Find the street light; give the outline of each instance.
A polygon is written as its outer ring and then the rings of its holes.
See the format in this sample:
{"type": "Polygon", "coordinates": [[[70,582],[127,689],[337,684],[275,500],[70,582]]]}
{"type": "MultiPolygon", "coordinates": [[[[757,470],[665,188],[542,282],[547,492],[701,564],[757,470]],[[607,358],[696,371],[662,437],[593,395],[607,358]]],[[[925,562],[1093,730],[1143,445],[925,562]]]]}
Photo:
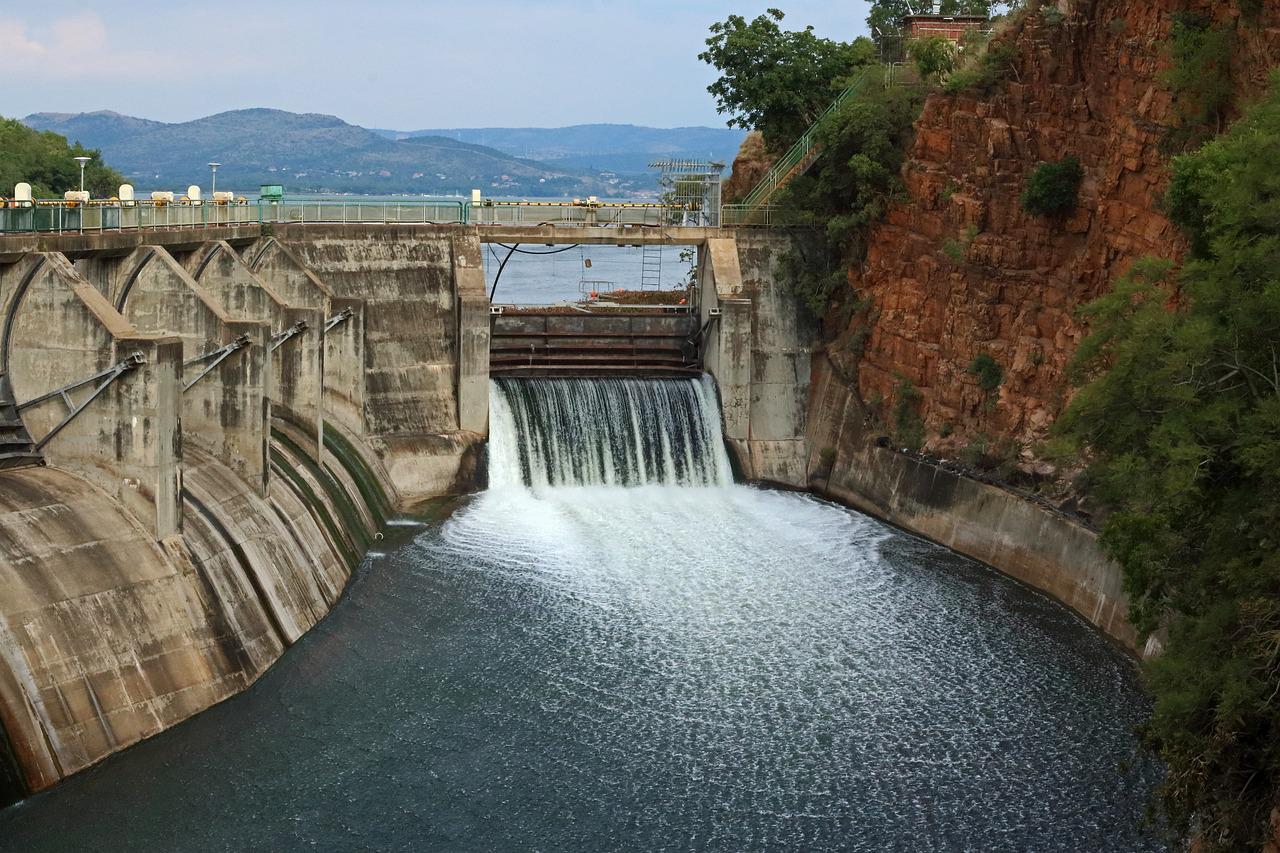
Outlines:
{"type": "Polygon", "coordinates": [[[92,158],[88,156],[78,156],[74,158],[79,164],[80,170],[80,191],[84,192],[84,174],[86,165],[92,158]]]}
{"type": "Polygon", "coordinates": [[[216,194],[216,174],[218,167],[223,164],[216,162],[210,162],[207,164],[211,169],[212,173],[211,184],[211,198],[215,192],[216,194]]]}

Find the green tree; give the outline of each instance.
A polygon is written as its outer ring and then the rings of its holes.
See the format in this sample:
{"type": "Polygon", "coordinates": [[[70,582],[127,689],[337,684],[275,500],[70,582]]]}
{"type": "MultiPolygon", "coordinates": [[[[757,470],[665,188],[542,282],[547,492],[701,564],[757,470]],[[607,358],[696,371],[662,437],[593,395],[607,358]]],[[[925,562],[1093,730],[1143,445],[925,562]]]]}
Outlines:
{"type": "Polygon", "coordinates": [[[922,80],[943,81],[954,71],[956,65],[957,51],[954,43],[948,39],[936,36],[913,41],[908,44],[907,50],[922,80]]]}
{"type": "Polygon", "coordinates": [[[1175,279],[1168,261],[1144,261],[1087,311],[1092,333],[1076,356],[1076,367],[1090,382],[1077,394],[1056,429],[1096,455],[1089,474],[1097,496],[1113,508],[1101,542],[1124,569],[1134,624],[1144,633],[1167,632],[1166,651],[1145,666],[1155,705],[1142,737],[1169,767],[1159,798],[1172,827],[1184,836],[1193,832],[1212,850],[1259,849],[1269,834],[1268,815],[1280,795],[1280,465],[1280,176],[1271,165],[1280,160],[1280,80],[1273,79],[1271,94],[1224,136],[1174,161],[1169,213],[1190,233],[1193,250],[1175,279]]]}
{"type": "Polygon", "coordinates": [[[760,130],[769,149],[779,151],[792,143],[826,110],[848,76],[876,59],[874,46],[867,38],[845,43],[817,37],[811,26],[799,31],[786,31],[779,26],[785,15],[775,8],[749,22],[738,14],[711,26],[706,50],[698,58],[716,68],[721,76],[707,89],[716,99],[718,112],[729,115],[729,125],[760,130]]]}
{"type": "Polygon", "coordinates": [[[103,164],[100,151],[85,148],[78,143],[70,146],[64,137],[52,132],[38,132],[16,120],[0,118],[0,196],[11,197],[16,184],[24,181],[30,183],[37,198],[62,197],[63,192],[79,188],[79,164],[73,159],[78,156],[92,157],[85,171],[85,188],[97,197],[109,197],[115,194],[123,179],[119,173],[103,164]]]}
{"type": "Polygon", "coordinates": [[[816,316],[821,316],[831,296],[846,282],[849,266],[863,257],[870,226],[882,218],[893,198],[902,191],[901,170],[912,135],[912,126],[922,107],[924,94],[912,88],[872,85],[861,94],[846,101],[819,126],[816,136],[824,154],[807,173],[791,181],[779,203],[798,209],[813,211],[826,225],[823,258],[793,258],[788,273],[801,297],[816,316]]]}

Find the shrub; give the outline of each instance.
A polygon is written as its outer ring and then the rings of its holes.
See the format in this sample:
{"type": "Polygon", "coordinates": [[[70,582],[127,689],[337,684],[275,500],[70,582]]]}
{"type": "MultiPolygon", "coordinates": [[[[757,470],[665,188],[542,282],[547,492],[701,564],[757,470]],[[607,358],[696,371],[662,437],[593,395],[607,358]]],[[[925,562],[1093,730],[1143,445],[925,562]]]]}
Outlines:
{"type": "Polygon", "coordinates": [[[1033,173],[1021,198],[1022,207],[1030,214],[1044,216],[1052,216],[1069,212],[1075,208],[1078,198],[1079,187],[1083,178],[1083,171],[1077,157],[1071,156],[1055,163],[1042,163],[1033,173]]]}
{"type": "Polygon", "coordinates": [[[973,359],[968,368],[968,372],[976,376],[978,380],[979,387],[988,392],[996,390],[1003,383],[1003,370],[993,357],[986,353],[981,353],[973,359]]]}
{"type": "Polygon", "coordinates": [[[918,450],[923,446],[925,438],[924,424],[917,410],[923,398],[920,392],[909,379],[899,376],[894,389],[894,401],[893,416],[894,437],[899,446],[914,451],[918,450]]]}
{"type": "Polygon", "coordinates": [[[1174,97],[1176,124],[1167,133],[1161,144],[1166,153],[1180,152],[1196,147],[1221,132],[1233,95],[1233,88],[1230,76],[1230,63],[1235,44],[1235,33],[1226,26],[1213,27],[1208,19],[1185,13],[1175,15],[1170,51],[1172,67],[1162,76],[1174,97]]]}
{"type": "Polygon", "coordinates": [[[1017,56],[1017,50],[1010,38],[998,38],[991,41],[983,52],[963,68],[950,75],[943,87],[946,92],[953,94],[969,90],[982,94],[989,92],[995,84],[1013,69],[1013,62],[1017,56]]]}
{"type": "Polygon", "coordinates": [[[917,72],[923,80],[943,80],[955,70],[956,62],[956,47],[950,40],[939,36],[934,36],[909,42],[907,49],[917,72]]]}

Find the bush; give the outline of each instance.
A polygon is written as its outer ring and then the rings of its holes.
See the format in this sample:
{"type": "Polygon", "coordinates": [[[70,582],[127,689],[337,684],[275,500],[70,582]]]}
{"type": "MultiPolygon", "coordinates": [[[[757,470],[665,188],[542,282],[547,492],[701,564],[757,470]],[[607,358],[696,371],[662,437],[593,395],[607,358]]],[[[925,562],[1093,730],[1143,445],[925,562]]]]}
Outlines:
{"type": "Polygon", "coordinates": [[[920,392],[909,379],[899,376],[895,385],[893,416],[894,437],[899,446],[916,452],[924,445],[925,433],[923,421],[918,412],[919,406],[923,398],[920,392]]]}
{"type": "Polygon", "coordinates": [[[956,48],[951,40],[938,36],[934,36],[909,42],[907,49],[917,72],[923,80],[943,80],[954,71],[956,64],[956,48]]]}
{"type": "Polygon", "coordinates": [[[989,92],[997,82],[1012,70],[1018,52],[1011,38],[997,38],[988,43],[985,50],[970,63],[950,76],[943,87],[946,92],[953,94],[969,90],[982,94],[989,92]]]}
{"type": "Polygon", "coordinates": [[[974,358],[968,368],[968,372],[976,376],[978,380],[979,387],[988,392],[995,391],[1003,382],[1003,370],[990,354],[982,353],[974,358]]]}
{"type": "Polygon", "coordinates": [[[1197,146],[1220,133],[1233,97],[1233,89],[1230,73],[1231,58],[1235,45],[1235,33],[1227,27],[1213,27],[1208,19],[1179,12],[1175,17],[1170,50],[1172,67],[1162,76],[1174,97],[1176,123],[1162,140],[1161,147],[1167,154],[1184,151],[1197,146]]]}
{"type": "Polygon", "coordinates": [[[1055,163],[1042,163],[1032,175],[1021,198],[1022,208],[1033,215],[1052,216],[1067,213],[1073,210],[1077,204],[1079,188],[1083,177],[1083,171],[1077,157],[1071,156],[1055,163]]]}

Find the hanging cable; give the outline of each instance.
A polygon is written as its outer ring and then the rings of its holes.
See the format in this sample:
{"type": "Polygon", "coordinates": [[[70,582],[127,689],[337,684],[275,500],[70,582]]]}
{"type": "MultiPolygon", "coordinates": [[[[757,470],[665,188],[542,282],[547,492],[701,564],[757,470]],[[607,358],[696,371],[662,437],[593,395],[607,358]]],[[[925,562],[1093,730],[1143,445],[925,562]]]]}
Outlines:
{"type": "MultiPolygon", "coordinates": [[[[529,255],[553,255],[579,248],[582,244],[575,244],[548,251],[536,251],[521,249],[519,243],[510,246],[500,243],[490,245],[497,245],[502,248],[508,249],[508,253],[499,266],[490,294],[489,299],[492,304],[497,287],[498,282],[505,267],[513,255],[517,253],[529,255]]],[[[496,252],[493,257],[496,261],[496,252]]]]}

